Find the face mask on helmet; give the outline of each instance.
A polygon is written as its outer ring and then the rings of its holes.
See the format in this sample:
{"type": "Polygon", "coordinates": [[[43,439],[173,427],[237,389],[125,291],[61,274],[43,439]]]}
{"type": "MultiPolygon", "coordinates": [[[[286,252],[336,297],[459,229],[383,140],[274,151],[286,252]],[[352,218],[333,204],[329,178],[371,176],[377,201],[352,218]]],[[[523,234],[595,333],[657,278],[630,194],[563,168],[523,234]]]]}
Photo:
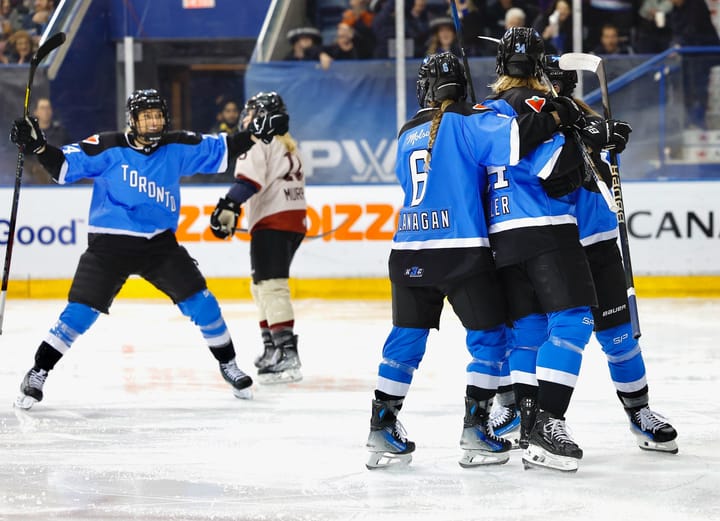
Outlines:
{"type": "Polygon", "coordinates": [[[126,108],[127,116],[127,123],[133,134],[143,139],[152,142],[158,142],[169,126],[170,120],[166,102],[155,89],[135,90],[127,100],[126,108]],[[157,109],[161,111],[163,117],[164,123],[160,130],[151,132],[140,132],[138,128],[139,115],[144,111],[151,109],[157,109]]]}
{"type": "Polygon", "coordinates": [[[547,55],[544,61],[545,71],[555,90],[558,95],[567,96],[571,96],[577,84],[578,76],[576,71],[570,70],[566,71],[559,68],[559,56],[551,55],[547,55]]]}
{"type": "Polygon", "coordinates": [[[261,116],[267,113],[282,113],[287,114],[287,109],[283,100],[279,94],[275,92],[260,92],[248,99],[244,107],[241,118],[245,127],[250,119],[256,116],[261,116]]]}
{"type": "Polygon", "coordinates": [[[521,78],[535,76],[539,78],[541,74],[541,67],[544,57],[544,43],[538,32],[531,28],[521,27],[515,27],[507,30],[499,42],[496,60],[496,74],[521,78]]]}
{"type": "Polygon", "coordinates": [[[426,57],[420,67],[416,84],[416,92],[419,105],[423,108],[430,107],[447,99],[458,101],[465,100],[467,95],[467,82],[463,66],[457,57],[451,53],[445,52],[426,57]]]}

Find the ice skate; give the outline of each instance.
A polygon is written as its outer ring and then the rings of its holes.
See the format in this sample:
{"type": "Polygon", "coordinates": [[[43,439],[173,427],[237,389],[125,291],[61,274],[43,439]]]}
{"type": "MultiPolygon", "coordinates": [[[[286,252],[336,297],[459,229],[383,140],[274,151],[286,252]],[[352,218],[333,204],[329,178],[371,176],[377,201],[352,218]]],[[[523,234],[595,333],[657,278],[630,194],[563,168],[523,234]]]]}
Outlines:
{"type": "Polygon", "coordinates": [[[677,434],[676,430],[668,423],[667,419],[654,412],[647,405],[646,407],[631,409],[626,409],[630,422],[630,429],[637,439],[638,445],[641,449],[651,451],[666,452],[676,454],[679,450],[676,442],[677,434]]]}
{"type": "Polygon", "coordinates": [[[465,400],[466,410],[460,445],[463,450],[463,455],[458,464],[464,468],[473,468],[478,466],[504,464],[509,460],[509,452],[512,447],[512,442],[495,435],[491,429],[490,420],[487,410],[487,402],[482,403],[466,396],[465,400]]]}
{"type": "Polygon", "coordinates": [[[296,382],[302,380],[301,365],[297,349],[298,336],[294,335],[290,341],[275,349],[271,359],[267,365],[259,369],[258,374],[258,380],[264,384],[275,384],[296,382]]]}
{"type": "Polygon", "coordinates": [[[519,449],[520,419],[520,414],[515,404],[508,405],[510,406],[499,405],[491,412],[490,419],[490,425],[494,434],[507,440],[512,443],[512,449],[519,449]]]}
{"type": "Polygon", "coordinates": [[[275,346],[273,342],[272,337],[269,331],[263,331],[262,334],[263,344],[264,348],[263,353],[254,360],[254,364],[256,368],[261,369],[268,366],[273,358],[276,350],[275,346]]]}
{"type": "Polygon", "coordinates": [[[240,369],[237,367],[235,359],[234,359],[226,363],[219,363],[221,373],[226,382],[228,382],[233,388],[233,393],[236,398],[241,399],[252,399],[253,396],[251,388],[253,382],[251,378],[240,369]]]}
{"type": "Polygon", "coordinates": [[[530,433],[535,423],[537,411],[536,400],[534,397],[525,397],[520,400],[520,406],[519,410],[520,420],[519,445],[520,448],[525,449],[528,447],[528,442],[530,433]]]}
{"type": "Polygon", "coordinates": [[[31,408],[36,402],[40,402],[43,398],[43,387],[49,371],[32,368],[25,376],[20,387],[21,393],[15,400],[15,407],[27,410],[31,408]]]}
{"type": "Polygon", "coordinates": [[[524,451],[522,456],[524,468],[543,467],[566,472],[577,472],[578,464],[583,455],[582,451],[569,435],[566,428],[565,419],[557,418],[545,411],[538,411],[535,424],[530,434],[528,447],[524,451]]]}
{"type": "Polygon", "coordinates": [[[415,443],[407,440],[405,429],[397,419],[397,410],[394,403],[377,400],[372,401],[372,414],[370,431],[366,445],[370,453],[366,466],[369,470],[408,465],[412,459],[411,453],[415,450],[415,443]]]}

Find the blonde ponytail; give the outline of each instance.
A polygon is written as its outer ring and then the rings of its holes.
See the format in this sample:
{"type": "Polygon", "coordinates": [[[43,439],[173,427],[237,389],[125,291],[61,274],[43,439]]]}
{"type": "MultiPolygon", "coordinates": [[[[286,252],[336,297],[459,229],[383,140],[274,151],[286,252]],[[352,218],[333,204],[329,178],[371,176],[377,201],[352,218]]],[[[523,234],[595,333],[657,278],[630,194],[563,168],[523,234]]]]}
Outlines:
{"type": "Polygon", "coordinates": [[[451,99],[447,99],[442,101],[441,105],[434,115],[430,125],[428,146],[425,164],[426,171],[430,171],[430,165],[432,150],[437,134],[442,117],[448,106],[449,106],[456,101],[451,99]]]}
{"type": "Polygon", "coordinates": [[[284,145],[288,153],[294,153],[297,149],[297,143],[288,131],[286,134],[275,136],[274,140],[275,139],[284,145]]]}

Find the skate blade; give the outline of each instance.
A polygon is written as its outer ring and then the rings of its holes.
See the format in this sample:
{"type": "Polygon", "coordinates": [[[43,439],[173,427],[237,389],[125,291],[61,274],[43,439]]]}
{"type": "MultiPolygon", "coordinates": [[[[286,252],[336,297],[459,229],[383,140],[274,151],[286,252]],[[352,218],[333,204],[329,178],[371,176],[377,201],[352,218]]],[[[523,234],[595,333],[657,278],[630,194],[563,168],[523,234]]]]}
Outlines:
{"type": "Polygon", "coordinates": [[[496,465],[506,464],[510,459],[508,452],[503,452],[499,453],[480,450],[465,450],[463,455],[458,463],[463,468],[474,468],[479,466],[496,465]]]}
{"type": "Polygon", "coordinates": [[[678,454],[678,446],[675,439],[667,442],[655,442],[640,434],[635,434],[639,448],[651,452],[661,452],[674,454],[678,454]]]}
{"type": "Polygon", "coordinates": [[[388,469],[406,467],[412,462],[412,454],[398,454],[387,452],[371,452],[365,467],[369,470],[388,469]]]}
{"type": "Polygon", "coordinates": [[[301,381],[303,378],[302,374],[298,368],[277,373],[258,374],[257,380],[262,384],[269,385],[289,383],[301,381]]]}
{"type": "Polygon", "coordinates": [[[523,465],[525,470],[533,468],[545,468],[565,472],[577,472],[579,464],[579,460],[571,457],[555,455],[536,445],[530,445],[524,451],[522,457],[523,465]]]}
{"type": "Polygon", "coordinates": [[[243,389],[237,389],[233,388],[233,395],[238,399],[249,400],[253,400],[253,392],[251,386],[243,389]]]}
{"type": "Polygon", "coordinates": [[[29,410],[38,401],[34,398],[23,394],[20,394],[16,399],[14,403],[14,407],[25,410],[29,410]]]}

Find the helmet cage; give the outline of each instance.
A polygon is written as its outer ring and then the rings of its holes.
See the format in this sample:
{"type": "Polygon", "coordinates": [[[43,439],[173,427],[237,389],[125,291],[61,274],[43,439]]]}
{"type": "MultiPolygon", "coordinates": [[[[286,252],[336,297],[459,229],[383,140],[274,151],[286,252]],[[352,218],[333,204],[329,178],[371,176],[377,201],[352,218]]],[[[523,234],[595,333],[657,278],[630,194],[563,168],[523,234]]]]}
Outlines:
{"type": "Polygon", "coordinates": [[[156,89],[135,90],[127,100],[126,108],[127,124],[133,134],[149,141],[155,142],[160,140],[162,136],[166,131],[170,124],[170,119],[166,101],[159,93],[156,89]],[[157,109],[161,110],[164,120],[163,128],[158,132],[141,134],[138,129],[137,123],[140,112],[149,109],[157,109]]]}
{"type": "Polygon", "coordinates": [[[274,114],[279,113],[287,114],[287,108],[281,96],[276,92],[259,92],[247,100],[242,112],[240,120],[242,121],[253,111],[253,117],[260,116],[270,113],[274,114]]]}

